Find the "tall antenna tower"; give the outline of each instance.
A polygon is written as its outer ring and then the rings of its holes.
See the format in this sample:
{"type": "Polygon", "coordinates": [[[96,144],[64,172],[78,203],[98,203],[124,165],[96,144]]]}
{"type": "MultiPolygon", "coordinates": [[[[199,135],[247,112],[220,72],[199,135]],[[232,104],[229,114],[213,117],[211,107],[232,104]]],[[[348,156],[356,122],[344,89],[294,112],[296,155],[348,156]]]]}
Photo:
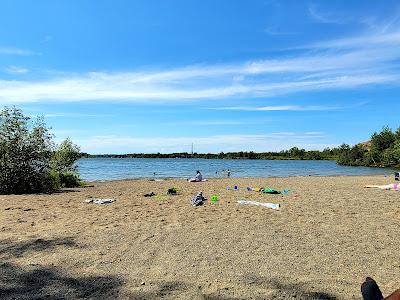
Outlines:
{"type": "Polygon", "coordinates": [[[191,153],[193,156],[194,151],[193,150],[193,144],[192,142],[191,149],[191,153]]]}

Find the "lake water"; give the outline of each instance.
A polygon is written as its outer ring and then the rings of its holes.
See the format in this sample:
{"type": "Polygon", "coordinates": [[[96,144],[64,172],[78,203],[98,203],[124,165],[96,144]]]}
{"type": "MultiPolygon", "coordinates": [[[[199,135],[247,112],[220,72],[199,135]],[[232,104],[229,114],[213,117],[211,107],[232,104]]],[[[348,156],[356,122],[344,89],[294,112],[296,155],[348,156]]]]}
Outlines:
{"type": "Polygon", "coordinates": [[[214,178],[227,177],[227,171],[229,168],[231,177],[277,177],[300,176],[324,176],[347,175],[381,175],[385,174],[389,175],[393,174],[394,170],[377,168],[340,166],[334,161],[299,161],[277,160],[230,160],[182,159],[152,159],[130,158],[82,158],[77,163],[82,179],[87,181],[141,178],[189,178],[195,175],[196,170],[200,170],[205,178],[214,178]]]}

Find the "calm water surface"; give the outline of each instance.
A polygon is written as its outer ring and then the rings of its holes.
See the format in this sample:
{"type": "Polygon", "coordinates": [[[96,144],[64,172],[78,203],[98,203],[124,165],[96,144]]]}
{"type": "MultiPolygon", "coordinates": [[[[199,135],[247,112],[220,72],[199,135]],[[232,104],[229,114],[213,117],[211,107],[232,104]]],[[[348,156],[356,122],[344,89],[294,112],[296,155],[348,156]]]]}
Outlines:
{"type": "Polygon", "coordinates": [[[99,180],[129,179],[136,178],[189,178],[195,175],[196,170],[200,170],[205,178],[212,178],[227,177],[227,171],[229,168],[231,177],[268,177],[307,176],[364,175],[388,175],[393,174],[394,170],[377,168],[338,166],[335,161],[290,161],[268,160],[226,160],[186,159],[152,159],[130,158],[82,158],[77,163],[82,179],[90,181],[99,180]]]}

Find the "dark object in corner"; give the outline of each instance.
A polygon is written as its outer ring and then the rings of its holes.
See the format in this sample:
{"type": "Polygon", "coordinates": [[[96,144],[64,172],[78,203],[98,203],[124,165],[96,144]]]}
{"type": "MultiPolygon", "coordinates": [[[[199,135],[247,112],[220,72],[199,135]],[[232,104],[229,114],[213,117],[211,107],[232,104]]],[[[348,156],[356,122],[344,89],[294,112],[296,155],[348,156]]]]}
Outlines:
{"type": "Polygon", "coordinates": [[[370,277],[367,277],[365,281],[362,283],[361,288],[361,292],[364,300],[400,300],[400,289],[398,289],[388,296],[384,298],[382,293],[379,288],[375,280],[370,277]]]}
{"type": "Polygon", "coordinates": [[[383,298],[383,296],[377,284],[373,278],[367,277],[363,284],[361,286],[361,292],[364,300],[382,300],[383,298]]]}
{"type": "Polygon", "coordinates": [[[395,177],[395,180],[398,181],[400,180],[400,172],[396,172],[394,173],[395,177]]]}

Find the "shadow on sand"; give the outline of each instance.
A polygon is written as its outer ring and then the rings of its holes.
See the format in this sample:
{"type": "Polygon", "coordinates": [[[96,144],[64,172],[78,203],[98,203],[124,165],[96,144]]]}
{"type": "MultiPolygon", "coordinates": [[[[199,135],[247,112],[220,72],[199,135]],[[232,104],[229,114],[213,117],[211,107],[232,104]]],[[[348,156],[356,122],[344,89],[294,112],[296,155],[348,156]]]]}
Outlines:
{"type": "MultiPolygon", "coordinates": [[[[23,267],[11,262],[4,262],[0,264],[0,295],[1,299],[92,299],[96,298],[101,299],[114,299],[119,297],[120,289],[123,284],[123,280],[115,276],[73,276],[61,271],[63,269],[53,266],[29,265],[23,267]]],[[[20,242],[13,242],[10,240],[4,240],[0,242],[0,256],[5,260],[15,258],[20,258],[26,255],[39,252],[51,251],[58,247],[69,248],[84,248],[75,242],[73,238],[69,237],[64,238],[44,239],[36,239],[20,242]]],[[[122,298],[133,298],[126,295],[122,298]]]]}
{"type": "Polygon", "coordinates": [[[182,295],[193,295],[196,299],[215,300],[257,299],[311,299],[334,300],[336,296],[320,291],[309,291],[304,283],[295,284],[274,279],[257,277],[243,278],[231,288],[221,288],[209,293],[201,286],[194,284],[176,281],[154,282],[150,285],[141,286],[139,279],[133,287],[134,290],[127,288],[123,289],[125,279],[114,274],[103,276],[67,274],[62,267],[34,265],[21,266],[13,262],[6,262],[10,259],[22,257],[29,254],[45,251],[51,251],[58,247],[69,248],[81,248],[85,247],[76,243],[72,237],[44,239],[36,239],[20,242],[13,242],[9,240],[0,241],[0,256],[4,260],[0,265],[0,299],[119,299],[169,299],[182,298],[182,295]],[[241,297],[241,293],[252,296],[241,297]]]}
{"type": "Polygon", "coordinates": [[[6,258],[17,257],[22,257],[26,254],[32,252],[50,251],[57,247],[82,248],[82,246],[80,246],[75,242],[73,238],[69,237],[62,237],[64,238],[44,239],[34,239],[26,241],[18,242],[14,242],[9,239],[0,241],[0,255],[6,256],[6,258]]]}
{"type": "Polygon", "coordinates": [[[119,290],[122,285],[122,280],[114,276],[95,276],[75,277],[64,274],[54,267],[41,267],[35,266],[31,268],[22,268],[14,264],[8,263],[0,264],[0,294],[2,299],[78,299],[87,298],[110,299],[119,297],[119,290]]]}

